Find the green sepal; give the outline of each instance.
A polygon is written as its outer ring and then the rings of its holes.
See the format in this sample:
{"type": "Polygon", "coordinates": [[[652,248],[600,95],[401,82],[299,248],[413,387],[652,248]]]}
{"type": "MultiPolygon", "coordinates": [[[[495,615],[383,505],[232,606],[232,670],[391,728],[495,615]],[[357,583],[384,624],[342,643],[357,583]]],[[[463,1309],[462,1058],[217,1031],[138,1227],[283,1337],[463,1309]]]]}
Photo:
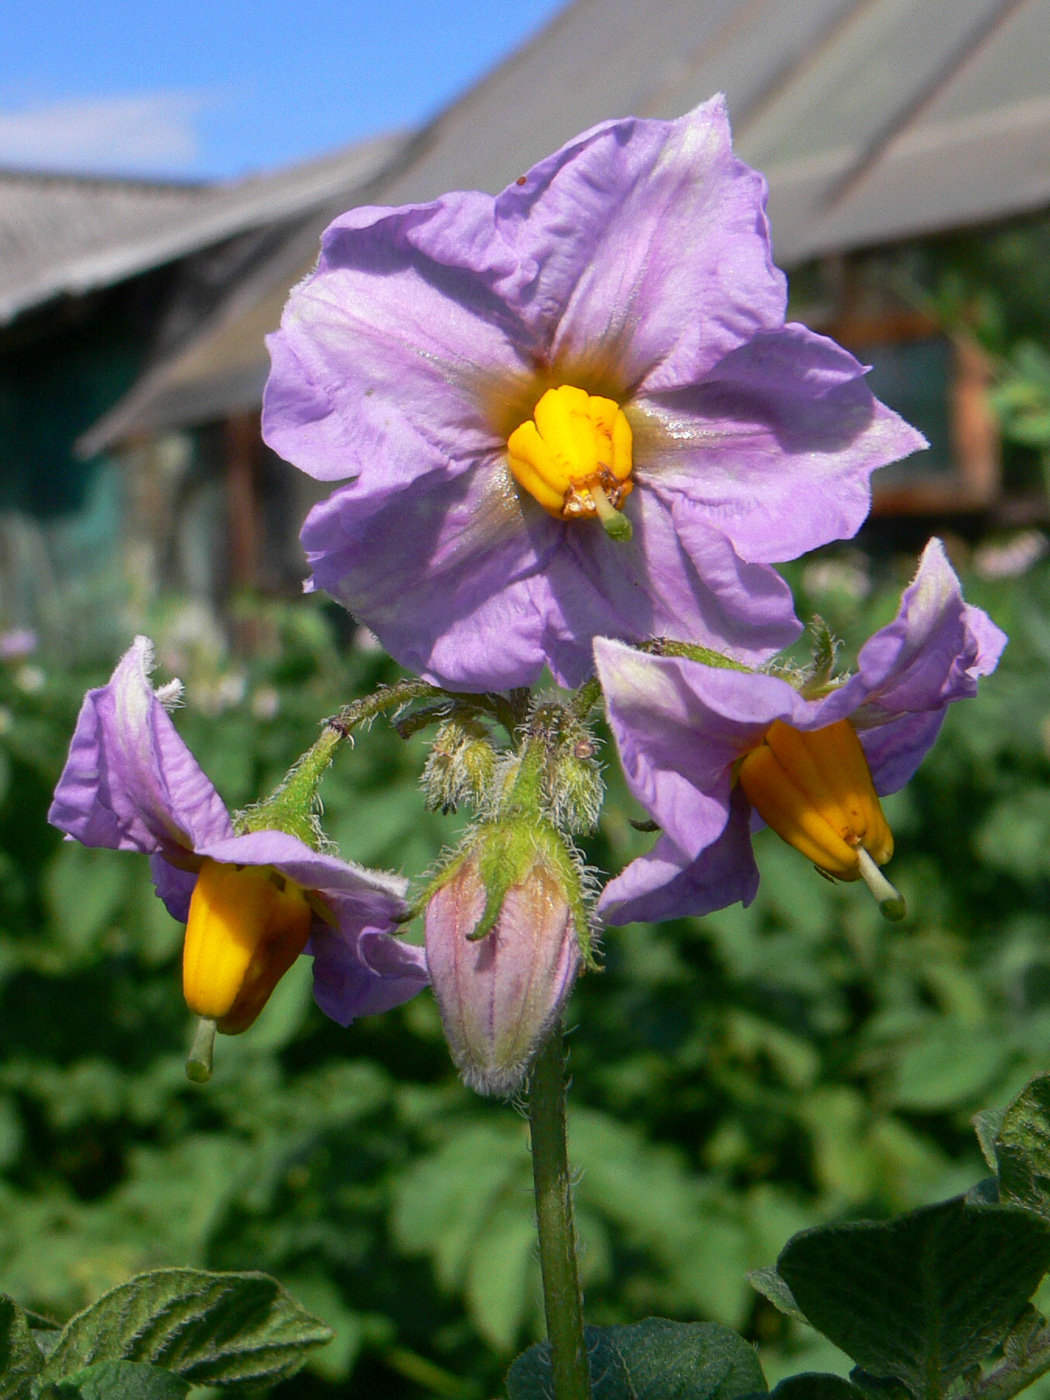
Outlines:
{"type": "Polygon", "coordinates": [[[756,673],[754,668],[710,648],[669,638],[662,637],[638,645],[637,650],[658,656],[689,659],[711,667],[734,670],[749,673],[756,673]]]}
{"type": "Polygon", "coordinates": [[[479,877],[486,891],[486,903],[478,923],[468,936],[471,941],[480,941],[491,933],[498,919],[508,892],[523,881],[534,866],[540,862],[553,875],[572,914],[574,929],[583,962],[589,969],[598,970],[593,949],[592,922],[586,887],[586,873],[579,855],[551,821],[541,815],[526,816],[516,813],[498,820],[480,823],[469,832],[458,849],[427,885],[417,904],[417,909],[424,910],[433,895],[454,877],[467,860],[477,859],[479,877]]]}

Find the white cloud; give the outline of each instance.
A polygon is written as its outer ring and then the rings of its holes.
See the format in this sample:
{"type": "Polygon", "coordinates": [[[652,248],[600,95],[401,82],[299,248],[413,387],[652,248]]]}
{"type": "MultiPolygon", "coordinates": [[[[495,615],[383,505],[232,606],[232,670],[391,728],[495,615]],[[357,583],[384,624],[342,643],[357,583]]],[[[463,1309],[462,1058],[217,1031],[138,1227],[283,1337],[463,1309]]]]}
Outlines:
{"type": "Polygon", "coordinates": [[[101,173],[171,174],[188,170],[201,154],[197,123],[203,111],[214,103],[203,94],[172,91],[64,101],[0,112],[0,165],[101,173]]]}

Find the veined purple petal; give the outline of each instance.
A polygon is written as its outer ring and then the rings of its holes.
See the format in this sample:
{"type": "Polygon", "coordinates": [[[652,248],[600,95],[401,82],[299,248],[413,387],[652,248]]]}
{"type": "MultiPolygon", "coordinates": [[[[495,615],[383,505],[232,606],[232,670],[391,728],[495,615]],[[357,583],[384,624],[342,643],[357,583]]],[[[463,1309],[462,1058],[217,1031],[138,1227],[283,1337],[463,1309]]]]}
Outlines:
{"type": "Polygon", "coordinates": [[[359,1016],[380,1014],[414,997],[429,982],[424,950],[387,933],[365,928],[355,939],[332,931],[314,934],[312,941],[314,960],[314,997],[321,1010],[340,1025],[347,1026],[359,1016]]]}
{"type": "Polygon", "coordinates": [[[66,765],[58,783],[48,821],[87,845],[176,856],[233,833],[226,807],[178,734],[171,719],[149,683],[153,649],[147,638],[138,637],[117,667],[108,685],[89,692],[83,702],[66,765]]]}
{"type": "Polygon", "coordinates": [[[402,877],[365,868],[314,850],[294,836],[278,830],[264,830],[231,837],[198,847],[198,854],[202,857],[229,864],[271,866],[306,890],[317,893],[342,926],[356,922],[358,927],[392,928],[405,913],[404,895],[408,884],[402,877]]]}
{"type": "Polygon", "coordinates": [[[786,295],[784,276],[772,265],[762,177],[734,157],[724,100],[715,98],[675,122],[622,119],[595,126],[534,167],[520,184],[511,185],[495,201],[496,225],[503,242],[517,252],[519,265],[512,277],[493,281],[494,289],[514,305],[554,362],[592,359],[596,351],[607,362],[614,354],[622,383],[652,392],[691,383],[730,350],[761,330],[782,325],[786,295]]]}
{"type": "Polygon", "coordinates": [[[874,703],[884,715],[932,709],[977,693],[977,679],[994,671],[1007,640],[1005,634],[980,610],[965,603],[958,580],[946,557],[941,540],[931,539],[924,550],[915,579],[905,592],[896,619],[867,640],[859,655],[857,677],[849,683],[854,690],[865,692],[861,703],[874,703]]]}
{"type": "Polygon", "coordinates": [[[871,471],[927,446],[923,436],[873,397],[864,379],[864,369],[849,352],[798,324],[756,335],[712,367],[702,380],[675,392],[640,396],[636,407],[643,416],[642,443],[652,443],[648,457],[639,455],[638,478],[682,495],[706,526],[721,528],[743,558],[754,561],[779,562],[834,539],[853,537],[869,511],[871,471]]]}
{"type": "Polygon", "coordinates": [[[308,951],[314,955],[314,997],[322,1011],[343,1026],[359,1016],[381,1013],[409,999],[427,983],[424,951],[392,935],[407,910],[403,899],[408,881],[389,873],[370,870],[313,850],[286,832],[267,830],[230,838],[199,851],[203,857],[234,864],[271,866],[318,899],[332,921],[315,913],[308,951]]]}
{"type": "Polygon", "coordinates": [[[154,854],[149,857],[151,875],[156,892],[173,918],[183,924],[188,921],[190,904],[197,877],[197,870],[175,868],[163,855],[154,854]]]}
{"type": "Polygon", "coordinates": [[[560,547],[566,528],[534,506],[527,526],[523,524],[522,506],[501,465],[493,463],[488,473],[450,479],[436,474],[421,479],[410,493],[388,492],[351,507],[340,491],[312,509],[301,534],[317,583],[378,632],[386,648],[401,664],[451,688],[500,689],[533,683],[543,668],[542,618],[534,602],[532,579],[560,547]]]}
{"type": "Polygon", "coordinates": [[[692,859],[679,850],[668,836],[662,836],[650,853],[631,862],[622,873],[607,884],[598,902],[598,912],[607,924],[621,925],[633,922],[655,922],[687,916],[700,917],[739,901],[746,907],[753,901],[759,885],[759,873],[752,851],[747,805],[738,791],[733,800],[730,817],[721,835],[692,859]]]}
{"type": "Polygon", "coordinates": [[[523,357],[507,333],[515,331],[514,319],[475,274],[442,263],[417,247],[428,225],[441,230],[444,243],[460,221],[466,237],[477,239],[477,201],[487,201],[491,228],[491,200],[482,195],[452,194],[431,205],[357,209],[335,221],[324,235],[322,259],[316,272],[292,292],[279,331],[267,339],[274,367],[264,397],[263,431],[270,446],[322,481],[364,476],[369,484],[407,484],[429,469],[462,467],[502,443],[495,438],[479,391],[495,377],[522,373],[523,357]]]}
{"type": "Polygon", "coordinates": [[[590,672],[590,641],[596,634],[637,642],[660,636],[687,639],[756,663],[767,659],[795,639],[800,630],[789,589],[783,579],[767,566],[744,564],[723,536],[676,499],[665,500],[661,491],[634,492],[624,509],[635,531],[629,543],[611,541],[595,523],[567,526],[563,548],[553,555],[534,589],[547,622],[543,645],[556,680],[565,686],[577,686],[590,672]]]}

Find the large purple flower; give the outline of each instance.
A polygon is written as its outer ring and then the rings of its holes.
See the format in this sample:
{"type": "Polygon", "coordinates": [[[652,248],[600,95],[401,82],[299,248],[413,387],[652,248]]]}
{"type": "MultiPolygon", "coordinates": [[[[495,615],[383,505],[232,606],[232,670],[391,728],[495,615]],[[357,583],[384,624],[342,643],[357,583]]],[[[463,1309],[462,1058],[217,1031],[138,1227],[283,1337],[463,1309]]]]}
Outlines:
{"type": "Polygon", "coordinates": [[[282,894],[291,889],[302,895],[303,939],[308,935],[314,959],[314,995],[321,1009],[344,1026],[357,1016],[384,1011],[412,997],[427,981],[423,951],[390,935],[404,912],[405,881],[396,876],[368,870],[316,851],[283,830],[262,830],[236,836],[227,808],[175,729],[164,702],[178,698],[178,684],[155,693],[149,681],[153,651],[147,638],[138,637],[116,668],[110,683],[86,695],[49,816],[51,823],[86,845],[148,853],[156,890],[175,919],[186,922],[202,870],[257,868],[276,874],[282,894]]]}
{"type": "MultiPolygon", "coordinates": [[[[838,743],[856,731],[877,794],[893,794],[909,780],[935,739],[949,703],[976,694],[978,678],[993,671],[1007,638],[981,610],[966,604],[939,540],[930,541],[915,579],[904,594],[896,620],[873,635],[860,651],[856,672],[842,684],[810,700],[780,676],[707,666],[693,660],[645,655],[616,641],[597,639],[594,651],[608,713],[630,789],[663,830],[651,853],[634,861],[605,887],[598,909],[611,924],[701,915],[738,901],[749,904],[760,879],[750,843],[756,816],[745,792],[744,764],[757,751],[769,756],[769,734],[779,755],[785,738],[809,763],[808,736],[823,735],[849,765],[849,751],[838,743]]],[[[892,837],[880,827],[866,843],[880,865],[892,848],[892,837]]],[[[825,795],[820,774],[810,779],[818,804],[825,795]]]]}
{"type": "Polygon", "coordinates": [[[264,436],[275,450],[318,479],[347,482],[309,514],[302,534],[314,580],[368,624],[401,663],[451,688],[496,689],[533,683],[546,662],[560,683],[576,685],[589,673],[596,634],[633,641],[664,635],[705,643],[745,660],[761,661],[798,635],[789,591],[769,565],[855,531],[868,512],[870,471],[924,446],[922,438],[870,395],[858,361],[831,341],[784,321],[786,283],[771,261],[763,179],[733,157],[725,108],[718,98],[675,122],[629,119],[602,124],[576,138],[499,195],[455,192],[426,205],[353,209],[326,230],[318,270],[294,291],[270,347],[273,366],[264,404],[264,436]]]}

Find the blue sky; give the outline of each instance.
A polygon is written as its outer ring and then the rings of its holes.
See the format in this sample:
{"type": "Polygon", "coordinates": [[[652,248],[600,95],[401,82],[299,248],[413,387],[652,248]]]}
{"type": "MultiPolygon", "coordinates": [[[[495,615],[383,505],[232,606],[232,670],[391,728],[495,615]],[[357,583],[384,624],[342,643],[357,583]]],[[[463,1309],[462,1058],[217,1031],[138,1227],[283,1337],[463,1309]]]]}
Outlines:
{"type": "Polygon", "coordinates": [[[0,165],[185,177],[226,178],[316,155],[380,131],[417,124],[445,104],[554,15],[565,0],[288,0],[6,0],[0,40],[0,165]]]}

